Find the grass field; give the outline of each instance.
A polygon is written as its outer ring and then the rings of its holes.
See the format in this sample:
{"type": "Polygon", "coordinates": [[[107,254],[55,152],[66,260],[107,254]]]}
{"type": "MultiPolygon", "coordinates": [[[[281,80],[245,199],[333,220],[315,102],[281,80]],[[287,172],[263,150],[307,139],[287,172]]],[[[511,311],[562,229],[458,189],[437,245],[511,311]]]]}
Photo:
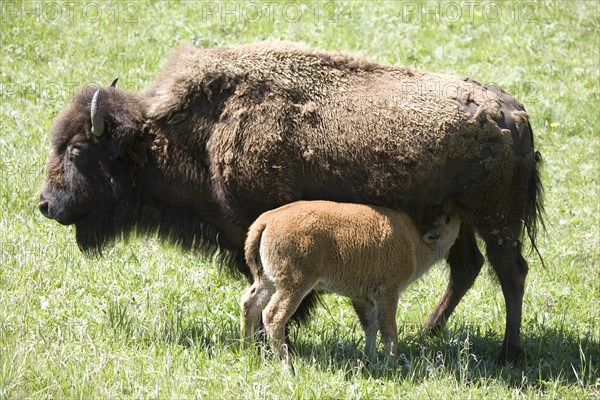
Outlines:
{"type": "Polygon", "coordinates": [[[146,1],[84,2],[1,2],[0,129],[0,398],[430,398],[600,398],[600,119],[600,5],[594,1],[423,2],[255,2],[146,1]],[[328,295],[307,326],[291,329],[296,377],[283,372],[268,351],[240,351],[238,299],[246,285],[239,278],[228,275],[208,259],[184,253],[153,238],[139,238],[112,246],[101,259],[85,258],[76,247],[73,230],[44,219],[35,206],[43,183],[50,123],[82,85],[108,83],[118,75],[120,88],[139,90],[149,84],[174,46],[190,40],[202,47],[259,41],[265,39],[291,39],[323,48],[358,53],[377,60],[434,71],[460,74],[500,85],[522,100],[531,115],[537,146],[543,154],[548,229],[539,242],[546,269],[532,251],[524,303],[522,335],[527,358],[519,365],[503,367],[495,363],[504,330],[504,299],[492,272],[486,266],[449,321],[447,331],[433,339],[419,332],[447,284],[447,269],[442,264],[403,294],[398,314],[401,361],[395,370],[380,362],[366,367],[360,360],[364,341],[360,326],[347,300],[328,295]]]}

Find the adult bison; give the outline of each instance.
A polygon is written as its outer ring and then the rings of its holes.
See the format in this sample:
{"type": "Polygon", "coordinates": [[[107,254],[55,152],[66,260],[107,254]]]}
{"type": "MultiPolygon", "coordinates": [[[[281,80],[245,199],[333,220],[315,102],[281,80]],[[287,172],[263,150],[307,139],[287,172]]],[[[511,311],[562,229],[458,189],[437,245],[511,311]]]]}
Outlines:
{"type": "MultiPolygon", "coordinates": [[[[44,215],[66,225],[75,225],[78,245],[85,252],[97,252],[113,240],[135,230],[144,233],[157,232],[162,237],[201,251],[228,250],[230,262],[248,275],[242,256],[246,229],[262,212],[302,198],[377,204],[407,211],[423,230],[445,201],[456,203],[462,222],[459,237],[449,253],[450,281],[441,301],[425,325],[430,331],[443,325],[480,271],[484,260],[475,240],[476,231],[486,243],[486,253],[499,278],[506,302],[506,329],[500,360],[511,361],[521,356],[520,329],[524,283],[528,267],[522,255],[521,239],[525,229],[533,241],[542,206],[537,154],[524,106],[502,90],[467,79],[371,62],[355,57],[320,51],[292,43],[270,42],[224,48],[200,49],[187,44],[175,52],[162,75],[142,94],[127,93],[114,88],[82,91],[54,123],[45,189],[38,205],[44,215]]],[[[314,294],[306,301],[299,311],[309,310],[314,294]]]]}

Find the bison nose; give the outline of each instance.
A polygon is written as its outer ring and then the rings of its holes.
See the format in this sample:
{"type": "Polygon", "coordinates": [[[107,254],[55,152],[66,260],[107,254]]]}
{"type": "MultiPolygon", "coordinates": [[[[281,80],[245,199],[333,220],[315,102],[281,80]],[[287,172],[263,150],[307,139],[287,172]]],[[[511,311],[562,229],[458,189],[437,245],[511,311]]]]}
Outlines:
{"type": "Polygon", "coordinates": [[[51,218],[49,208],[49,201],[47,200],[42,196],[40,196],[40,200],[38,204],[39,209],[40,211],[45,217],[50,218],[51,218]]]}

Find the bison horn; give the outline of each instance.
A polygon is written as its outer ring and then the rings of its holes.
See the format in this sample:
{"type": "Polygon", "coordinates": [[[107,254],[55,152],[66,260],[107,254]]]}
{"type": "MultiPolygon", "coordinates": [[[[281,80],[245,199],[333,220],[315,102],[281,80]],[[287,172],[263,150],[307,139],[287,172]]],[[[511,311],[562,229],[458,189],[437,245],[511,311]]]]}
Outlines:
{"type": "Polygon", "coordinates": [[[114,79],[113,80],[110,85],[109,87],[112,88],[116,88],[116,85],[119,78],[118,77],[114,79]]]}
{"type": "Polygon", "coordinates": [[[96,137],[100,137],[103,135],[105,126],[104,123],[104,119],[102,113],[98,109],[98,100],[100,89],[98,89],[95,93],[92,100],[91,105],[91,114],[92,128],[92,132],[96,137]]]}

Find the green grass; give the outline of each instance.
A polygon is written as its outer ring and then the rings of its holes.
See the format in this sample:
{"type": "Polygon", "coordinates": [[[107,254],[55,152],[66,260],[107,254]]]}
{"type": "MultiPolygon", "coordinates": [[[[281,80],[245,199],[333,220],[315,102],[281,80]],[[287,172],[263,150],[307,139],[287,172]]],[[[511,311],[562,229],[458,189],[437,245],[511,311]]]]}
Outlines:
{"type": "Polygon", "coordinates": [[[0,398],[364,398],[600,398],[600,209],[599,200],[600,100],[599,2],[481,2],[471,10],[461,2],[439,3],[398,2],[272,3],[267,14],[265,2],[241,3],[131,1],[122,3],[80,2],[68,7],[63,2],[1,2],[0,117],[0,398]],[[527,356],[522,364],[504,368],[495,363],[504,328],[504,299],[492,272],[486,267],[449,322],[447,331],[435,339],[422,335],[420,329],[445,287],[448,271],[441,265],[403,294],[397,316],[402,360],[395,370],[379,362],[366,366],[360,361],[364,337],[347,300],[328,295],[307,326],[291,329],[296,377],[284,373],[267,349],[239,350],[239,299],[245,285],[207,260],[144,237],[115,245],[100,259],[86,259],[75,246],[73,230],[44,219],[35,206],[43,182],[49,128],[55,115],[68,104],[75,89],[90,83],[107,83],[118,75],[120,87],[138,91],[149,84],[174,46],[188,40],[205,47],[250,42],[271,38],[302,41],[318,47],[359,53],[374,59],[434,71],[461,74],[502,85],[524,102],[531,115],[537,146],[543,154],[548,230],[538,243],[548,268],[543,268],[533,252],[527,256],[530,266],[524,306],[522,335],[527,356]],[[420,13],[439,7],[438,17],[420,13]],[[261,16],[251,4],[262,6],[261,16]]]}

